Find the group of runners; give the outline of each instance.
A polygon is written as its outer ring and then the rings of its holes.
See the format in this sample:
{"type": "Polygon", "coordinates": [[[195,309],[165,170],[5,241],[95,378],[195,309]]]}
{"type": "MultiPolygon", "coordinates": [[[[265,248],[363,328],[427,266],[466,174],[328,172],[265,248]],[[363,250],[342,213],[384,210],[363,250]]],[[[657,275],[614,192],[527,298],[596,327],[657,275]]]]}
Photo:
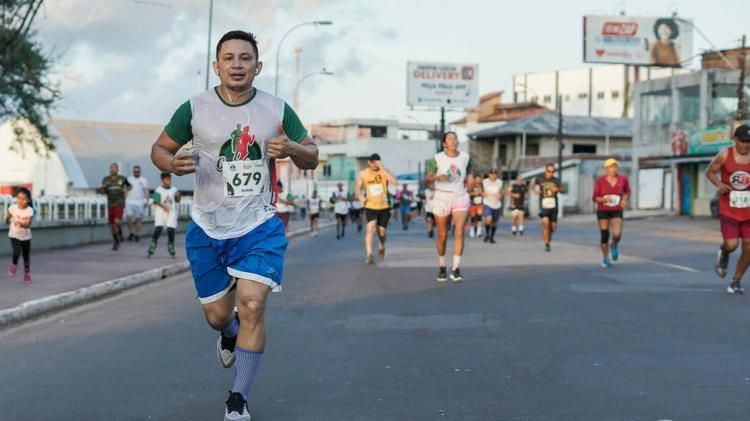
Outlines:
{"type": "MultiPolygon", "coordinates": [[[[251,388],[261,365],[266,343],[265,314],[269,292],[281,290],[287,241],[284,221],[275,214],[286,203],[276,176],[275,160],[289,158],[300,170],[314,169],[318,164],[318,149],[294,111],[284,100],[253,87],[253,82],[263,69],[254,35],[241,31],[229,31],[218,41],[213,68],[221,84],[191,98],[179,106],[152,147],[151,160],[162,172],[162,184],[152,196],[174,252],[175,205],[181,198],[171,185],[171,175],[194,174],[195,182],[191,221],[184,240],[198,298],[209,326],[217,331],[216,352],[220,366],[234,368],[233,382],[224,406],[224,421],[250,421],[248,406],[251,388]],[[190,141],[194,150],[180,150],[190,141]]],[[[523,236],[526,205],[530,190],[538,193],[544,251],[550,251],[563,189],[551,163],[528,186],[523,178],[517,178],[506,190],[494,170],[485,178],[471,176],[470,155],[458,150],[458,136],[450,131],[442,138],[443,151],[435,155],[426,170],[425,210],[430,238],[437,231],[438,282],[462,281],[461,262],[464,246],[464,224],[470,222],[470,234],[493,244],[504,196],[509,195],[513,235],[523,236]],[[452,226],[454,239],[450,272],[446,260],[448,232],[452,226]]],[[[719,190],[721,228],[724,239],[717,258],[716,271],[721,278],[726,275],[729,255],[742,244],[742,253],[727,292],[742,293],[741,279],[750,262],[750,127],[740,125],[734,133],[734,146],[717,154],[706,175],[719,190]]],[[[355,195],[365,213],[365,263],[374,264],[373,239],[377,233],[378,258],[386,258],[387,225],[392,213],[387,188],[398,181],[374,153],[356,179],[355,195]]],[[[608,267],[619,258],[618,245],[622,235],[623,213],[631,192],[626,178],[618,173],[619,163],[611,158],[605,162],[606,174],[596,181],[592,199],[596,203],[603,266],[608,267]]],[[[120,224],[126,204],[144,204],[148,193],[147,182],[134,182],[118,175],[117,164],[113,164],[101,187],[108,197],[114,251],[123,240],[120,224]]],[[[6,215],[15,254],[7,272],[15,274],[19,254],[23,256],[30,283],[28,248],[33,211],[30,192],[22,189],[6,215]]],[[[345,235],[346,214],[351,212],[350,198],[340,186],[333,198],[339,239],[345,235]]],[[[132,240],[139,241],[140,231],[133,224],[132,240]]],[[[155,229],[152,244],[154,248],[162,230],[155,229]]],[[[133,207],[134,220],[140,214],[133,207]]]]}

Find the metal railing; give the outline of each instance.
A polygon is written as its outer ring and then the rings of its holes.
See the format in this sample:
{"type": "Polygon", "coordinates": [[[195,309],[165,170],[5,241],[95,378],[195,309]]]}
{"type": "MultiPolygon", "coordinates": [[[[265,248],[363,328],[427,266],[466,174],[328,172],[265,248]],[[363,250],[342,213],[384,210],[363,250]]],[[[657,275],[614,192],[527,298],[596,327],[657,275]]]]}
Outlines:
{"type": "MultiPolygon", "coordinates": [[[[36,198],[32,201],[35,212],[34,222],[44,221],[52,224],[56,222],[91,221],[99,222],[107,220],[107,201],[105,197],[87,196],[66,197],[68,198],[46,197],[36,198]]],[[[190,217],[192,201],[184,198],[178,205],[179,219],[190,217]]],[[[9,195],[0,195],[0,211],[3,218],[9,207],[16,202],[15,198],[9,195]]],[[[144,221],[152,219],[155,205],[149,199],[149,204],[145,209],[144,221]]],[[[5,222],[0,221],[0,225],[5,222]]]]}

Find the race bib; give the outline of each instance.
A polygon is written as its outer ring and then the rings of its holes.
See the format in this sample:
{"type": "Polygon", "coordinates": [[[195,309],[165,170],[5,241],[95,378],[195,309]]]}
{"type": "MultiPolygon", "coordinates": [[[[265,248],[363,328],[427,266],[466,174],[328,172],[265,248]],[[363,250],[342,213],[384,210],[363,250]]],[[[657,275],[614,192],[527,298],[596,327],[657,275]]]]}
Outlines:
{"type": "Polygon", "coordinates": [[[378,184],[370,184],[368,187],[368,191],[369,195],[374,196],[383,195],[384,191],[382,184],[376,183],[378,184]]]}
{"type": "Polygon", "coordinates": [[[750,207],[750,191],[731,191],[729,195],[729,201],[730,207],[735,208],[746,208],[750,207]]]}
{"type": "Polygon", "coordinates": [[[222,171],[224,178],[224,194],[228,197],[236,197],[255,196],[259,195],[268,183],[268,166],[261,160],[248,160],[246,161],[234,161],[224,162],[222,171]]]}
{"type": "Polygon", "coordinates": [[[553,196],[552,198],[543,198],[541,202],[541,205],[543,209],[552,209],[556,208],[556,200],[553,196]]]}
{"type": "Polygon", "coordinates": [[[608,195],[604,198],[606,199],[605,205],[610,206],[619,206],[621,202],[621,196],[617,195],[608,195]]]}
{"type": "Polygon", "coordinates": [[[475,196],[473,199],[473,203],[476,205],[481,205],[483,201],[481,196],[475,196]]]}

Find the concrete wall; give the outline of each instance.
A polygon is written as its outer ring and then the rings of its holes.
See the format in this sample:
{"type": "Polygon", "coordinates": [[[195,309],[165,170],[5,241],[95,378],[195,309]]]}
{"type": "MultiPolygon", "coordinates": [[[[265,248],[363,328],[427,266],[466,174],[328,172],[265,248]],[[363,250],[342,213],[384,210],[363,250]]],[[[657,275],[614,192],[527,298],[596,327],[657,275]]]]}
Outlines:
{"type": "MultiPolygon", "coordinates": [[[[107,243],[113,241],[106,220],[71,220],[69,221],[49,222],[45,221],[34,223],[32,227],[32,238],[31,242],[32,258],[35,251],[78,246],[95,243],[107,243]]],[[[0,255],[12,255],[11,243],[7,236],[8,224],[0,224],[0,230],[4,238],[0,242],[0,255]]],[[[153,221],[144,221],[143,235],[141,242],[144,247],[144,254],[153,228],[153,221]]],[[[190,218],[182,218],[178,224],[177,232],[184,232],[190,222],[190,218]]],[[[127,225],[123,222],[123,235],[128,236],[127,225]]],[[[160,240],[165,241],[165,233],[160,240]]],[[[85,260],[86,256],[81,256],[81,260],[85,260]]]]}

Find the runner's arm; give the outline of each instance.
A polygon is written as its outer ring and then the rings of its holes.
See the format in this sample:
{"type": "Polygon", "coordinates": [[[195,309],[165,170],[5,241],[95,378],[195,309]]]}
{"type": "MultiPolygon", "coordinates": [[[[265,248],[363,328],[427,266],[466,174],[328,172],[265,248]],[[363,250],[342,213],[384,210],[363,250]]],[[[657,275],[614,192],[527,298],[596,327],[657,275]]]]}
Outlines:
{"type": "Polygon", "coordinates": [[[192,158],[192,154],[186,153],[175,155],[182,145],[174,140],[167,134],[163,129],[158,138],[152,146],[151,157],[152,161],[162,172],[173,173],[179,176],[194,173],[196,168],[192,158]]]}
{"type": "Polygon", "coordinates": [[[390,184],[397,185],[398,181],[396,177],[386,168],[381,164],[381,168],[385,174],[387,179],[390,184]]]}
{"type": "Polygon", "coordinates": [[[6,211],[6,213],[4,217],[4,220],[6,224],[10,222],[11,216],[11,215],[10,211],[6,211]]]}
{"type": "Polygon", "coordinates": [[[718,189],[720,194],[726,194],[731,191],[731,187],[723,183],[717,175],[717,171],[718,173],[727,159],[727,148],[715,156],[709,165],[705,173],[709,181],[718,189]]]}
{"type": "Polygon", "coordinates": [[[355,184],[355,190],[358,200],[363,204],[365,203],[366,199],[364,195],[362,193],[362,183],[363,185],[362,176],[362,172],[360,172],[357,177],[355,184]]]}

